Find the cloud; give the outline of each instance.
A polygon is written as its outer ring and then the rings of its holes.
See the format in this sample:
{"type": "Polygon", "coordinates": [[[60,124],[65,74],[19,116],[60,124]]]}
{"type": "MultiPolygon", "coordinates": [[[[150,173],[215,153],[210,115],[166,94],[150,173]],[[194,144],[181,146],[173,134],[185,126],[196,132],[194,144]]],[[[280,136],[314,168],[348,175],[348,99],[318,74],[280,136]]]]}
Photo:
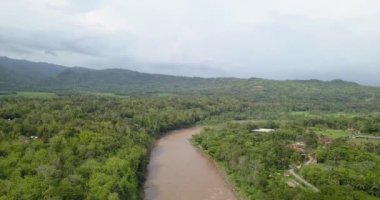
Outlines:
{"type": "MultiPolygon", "coordinates": [[[[37,3],[41,3],[47,6],[48,7],[50,7],[56,9],[62,9],[66,8],[71,5],[70,4],[67,0],[37,0],[37,3]]],[[[29,2],[31,3],[36,3],[36,0],[32,1],[29,2]]]]}
{"type": "Polygon", "coordinates": [[[380,2],[376,0],[325,0],[315,1],[293,0],[285,1],[279,0],[257,1],[238,0],[234,1],[220,0],[148,0],[144,1],[128,0],[95,0],[90,2],[74,0],[28,0],[0,2],[3,11],[0,15],[0,54],[10,56],[69,65],[79,65],[96,68],[109,67],[124,67],[147,72],[166,73],[179,75],[259,77],[281,79],[304,78],[317,78],[321,79],[342,78],[370,84],[380,84],[372,74],[380,74],[378,53],[380,49],[380,2]]]}
{"type": "Polygon", "coordinates": [[[57,53],[53,51],[49,50],[45,50],[45,54],[55,56],[57,56],[57,53]]]}

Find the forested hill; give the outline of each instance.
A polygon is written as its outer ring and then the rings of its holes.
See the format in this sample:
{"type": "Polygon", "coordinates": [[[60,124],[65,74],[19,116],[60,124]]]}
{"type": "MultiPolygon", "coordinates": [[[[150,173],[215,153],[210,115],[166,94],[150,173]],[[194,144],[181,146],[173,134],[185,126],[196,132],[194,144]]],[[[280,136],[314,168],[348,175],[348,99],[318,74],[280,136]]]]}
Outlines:
{"type": "Polygon", "coordinates": [[[246,79],[230,78],[209,78],[187,77],[142,73],[134,71],[122,69],[110,69],[98,70],[76,67],[71,68],[52,64],[32,62],[21,60],[16,60],[4,57],[0,57],[0,91],[46,91],[62,93],[69,92],[107,92],[125,95],[137,94],[156,93],[188,94],[234,96],[244,97],[261,102],[276,102],[297,101],[301,102],[316,101],[320,102],[327,101],[344,101],[369,103],[380,100],[380,88],[374,87],[363,86],[356,83],[339,80],[328,81],[310,80],[298,81],[300,80],[279,81],[255,78],[246,79]]]}
{"type": "Polygon", "coordinates": [[[203,89],[210,90],[218,87],[222,85],[222,83],[229,84],[239,81],[239,79],[218,78],[214,79],[208,79],[193,77],[185,77],[165,75],[144,73],[123,69],[112,69],[96,70],[84,68],[70,68],[62,72],[57,75],[38,83],[36,88],[45,90],[60,91],[80,91],[103,92],[111,92],[120,94],[143,93],[183,93],[187,91],[197,91],[203,89]]]}
{"type": "Polygon", "coordinates": [[[32,62],[24,60],[19,60],[11,59],[7,57],[0,57],[0,90],[21,90],[28,87],[32,85],[36,85],[40,81],[56,75],[65,70],[67,67],[52,64],[37,62],[32,62]]]}

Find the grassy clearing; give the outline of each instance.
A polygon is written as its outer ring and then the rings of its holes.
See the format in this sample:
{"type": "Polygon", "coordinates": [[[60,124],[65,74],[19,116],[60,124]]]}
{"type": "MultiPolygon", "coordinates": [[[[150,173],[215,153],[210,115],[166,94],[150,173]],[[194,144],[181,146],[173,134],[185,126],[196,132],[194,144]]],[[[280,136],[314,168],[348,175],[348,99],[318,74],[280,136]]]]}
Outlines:
{"type": "Polygon", "coordinates": [[[44,98],[48,97],[49,98],[58,96],[54,93],[44,92],[29,92],[23,91],[25,92],[16,92],[18,93],[14,96],[25,97],[34,97],[32,98],[39,97],[44,97],[44,98]]]}
{"type": "Polygon", "coordinates": [[[154,94],[159,97],[173,96],[178,96],[176,94],[170,93],[156,93],[158,94],[154,94]]]}
{"type": "Polygon", "coordinates": [[[86,92],[81,94],[92,95],[98,96],[109,97],[122,97],[119,95],[117,95],[113,93],[109,93],[95,92],[86,92]]]}
{"type": "Polygon", "coordinates": [[[313,130],[317,132],[316,133],[320,135],[324,135],[332,138],[347,137],[351,136],[351,132],[350,132],[346,130],[327,129],[315,129],[313,130]]]}

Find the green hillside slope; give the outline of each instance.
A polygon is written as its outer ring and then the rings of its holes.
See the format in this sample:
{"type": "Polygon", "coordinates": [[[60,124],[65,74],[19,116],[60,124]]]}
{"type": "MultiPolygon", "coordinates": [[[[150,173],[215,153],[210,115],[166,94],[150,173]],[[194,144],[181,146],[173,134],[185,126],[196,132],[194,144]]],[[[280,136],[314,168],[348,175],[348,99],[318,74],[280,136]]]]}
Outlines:
{"type": "MultiPolygon", "coordinates": [[[[123,69],[111,69],[97,70],[77,67],[69,68],[61,66],[43,63],[39,63],[9,59],[4,57],[0,59],[0,91],[18,91],[22,90],[37,91],[43,91],[63,93],[72,92],[104,92],[124,95],[139,94],[164,93],[185,95],[190,94],[203,95],[232,96],[246,98],[256,102],[274,103],[279,102],[283,103],[290,102],[294,105],[294,103],[313,103],[313,106],[320,106],[320,109],[326,109],[326,103],[355,103],[355,107],[359,108],[363,105],[367,106],[380,101],[380,88],[376,87],[363,86],[356,83],[339,80],[328,81],[310,80],[292,80],[282,81],[253,78],[248,79],[228,78],[210,78],[186,77],[144,73],[123,69]]],[[[302,108],[302,106],[297,106],[298,111],[302,108]]]]}
{"type": "Polygon", "coordinates": [[[0,90],[6,90],[10,91],[15,90],[20,90],[33,89],[33,85],[40,81],[56,75],[66,69],[66,67],[58,65],[51,64],[38,62],[32,62],[24,60],[18,60],[12,59],[5,57],[0,57],[0,90]]]}

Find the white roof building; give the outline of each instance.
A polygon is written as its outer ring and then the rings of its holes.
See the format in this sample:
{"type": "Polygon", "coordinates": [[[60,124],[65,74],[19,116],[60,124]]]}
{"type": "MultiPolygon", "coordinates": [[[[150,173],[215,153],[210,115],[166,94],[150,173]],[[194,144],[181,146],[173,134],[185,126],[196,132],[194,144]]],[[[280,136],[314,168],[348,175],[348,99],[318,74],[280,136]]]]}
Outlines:
{"type": "Polygon", "coordinates": [[[268,132],[266,133],[271,132],[275,131],[275,129],[260,128],[258,129],[254,129],[251,131],[256,132],[268,132]]]}

